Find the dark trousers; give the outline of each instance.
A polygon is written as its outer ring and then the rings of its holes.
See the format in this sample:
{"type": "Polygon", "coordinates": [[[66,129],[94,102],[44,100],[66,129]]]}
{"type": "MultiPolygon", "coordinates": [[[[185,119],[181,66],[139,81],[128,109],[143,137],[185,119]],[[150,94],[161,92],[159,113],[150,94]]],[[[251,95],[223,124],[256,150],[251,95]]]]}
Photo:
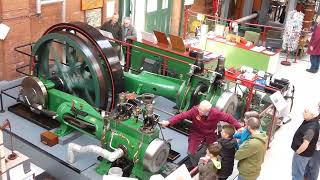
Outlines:
{"type": "Polygon", "coordinates": [[[320,150],[316,150],[318,151],[315,151],[312,157],[308,163],[305,171],[305,178],[306,176],[308,180],[317,180],[319,175],[320,163],[320,150]]]}
{"type": "Polygon", "coordinates": [[[310,69],[318,71],[319,70],[320,60],[320,55],[310,55],[310,59],[311,65],[310,69]]]}

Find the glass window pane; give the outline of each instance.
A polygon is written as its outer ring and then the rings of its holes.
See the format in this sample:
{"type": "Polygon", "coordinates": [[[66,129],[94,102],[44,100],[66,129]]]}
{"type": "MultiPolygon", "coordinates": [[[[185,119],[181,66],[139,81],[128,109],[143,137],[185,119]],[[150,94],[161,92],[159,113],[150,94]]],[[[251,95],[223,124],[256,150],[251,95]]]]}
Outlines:
{"type": "Polygon", "coordinates": [[[168,7],[168,1],[170,0],[162,0],[162,9],[167,9],[168,7]]]}
{"type": "Polygon", "coordinates": [[[106,14],[107,18],[108,18],[112,17],[115,11],[114,12],[115,6],[115,0],[109,0],[107,1],[106,10],[106,14]]]}
{"type": "Polygon", "coordinates": [[[156,11],[157,9],[157,1],[159,0],[147,0],[147,13],[156,11]]]}

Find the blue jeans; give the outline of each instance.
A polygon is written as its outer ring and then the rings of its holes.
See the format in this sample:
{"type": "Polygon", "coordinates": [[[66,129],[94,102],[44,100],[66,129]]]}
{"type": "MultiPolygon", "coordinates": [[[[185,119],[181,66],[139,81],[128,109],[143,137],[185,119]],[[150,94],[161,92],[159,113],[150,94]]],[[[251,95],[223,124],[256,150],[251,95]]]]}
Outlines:
{"type": "Polygon", "coordinates": [[[312,157],[307,157],[301,156],[295,153],[294,152],[292,163],[292,180],[303,180],[304,178],[305,170],[308,163],[311,158],[312,157]]]}
{"type": "Polygon", "coordinates": [[[316,180],[318,179],[320,164],[320,150],[316,151],[315,152],[307,165],[305,172],[305,176],[306,176],[308,180],[316,180]]]}
{"type": "Polygon", "coordinates": [[[315,70],[319,70],[320,60],[320,55],[310,55],[310,59],[311,65],[310,69],[315,70]]]}
{"type": "Polygon", "coordinates": [[[239,176],[241,175],[239,175],[237,180],[246,180],[243,178],[239,176]]]}

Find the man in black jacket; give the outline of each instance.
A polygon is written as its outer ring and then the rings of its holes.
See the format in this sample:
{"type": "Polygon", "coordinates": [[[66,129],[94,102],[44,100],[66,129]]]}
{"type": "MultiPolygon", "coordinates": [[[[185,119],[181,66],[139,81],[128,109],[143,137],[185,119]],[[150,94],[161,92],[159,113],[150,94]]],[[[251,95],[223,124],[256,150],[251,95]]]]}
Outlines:
{"type": "MultiPolygon", "coordinates": [[[[106,22],[102,25],[100,29],[108,32],[112,33],[113,38],[117,40],[121,41],[123,40],[122,33],[122,28],[119,22],[118,23],[119,17],[120,16],[116,13],[115,13],[110,20],[106,22]]],[[[122,56],[121,52],[121,48],[120,43],[111,43],[112,45],[115,49],[120,60],[121,60],[122,56]]]]}
{"type": "Polygon", "coordinates": [[[100,29],[106,31],[111,32],[114,38],[115,39],[120,40],[121,42],[122,38],[122,29],[120,23],[118,22],[119,16],[119,15],[115,13],[110,20],[106,22],[102,25],[100,29]]]}
{"type": "Polygon", "coordinates": [[[317,112],[313,112],[309,109],[305,109],[304,113],[303,114],[304,120],[300,126],[295,133],[293,139],[291,146],[291,148],[295,151],[292,162],[292,180],[299,180],[304,179],[305,170],[307,165],[314,153],[316,149],[316,145],[318,140],[319,134],[319,125],[318,121],[317,112]]]}
{"type": "Polygon", "coordinates": [[[221,137],[222,138],[218,139],[218,142],[221,146],[222,147],[220,151],[221,161],[221,169],[218,170],[218,174],[219,180],[225,180],[232,174],[234,166],[234,160],[236,151],[238,147],[238,145],[237,141],[233,136],[235,132],[235,128],[231,125],[224,125],[221,132],[221,137]]]}

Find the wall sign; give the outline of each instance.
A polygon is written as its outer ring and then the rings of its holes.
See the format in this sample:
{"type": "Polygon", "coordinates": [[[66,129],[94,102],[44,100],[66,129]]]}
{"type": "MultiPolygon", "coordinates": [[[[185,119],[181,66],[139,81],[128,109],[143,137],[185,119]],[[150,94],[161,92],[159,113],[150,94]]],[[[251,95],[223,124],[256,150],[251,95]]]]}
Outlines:
{"type": "Polygon", "coordinates": [[[81,3],[81,9],[84,10],[88,10],[92,9],[101,8],[103,7],[103,0],[82,0],[81,3]]]}

